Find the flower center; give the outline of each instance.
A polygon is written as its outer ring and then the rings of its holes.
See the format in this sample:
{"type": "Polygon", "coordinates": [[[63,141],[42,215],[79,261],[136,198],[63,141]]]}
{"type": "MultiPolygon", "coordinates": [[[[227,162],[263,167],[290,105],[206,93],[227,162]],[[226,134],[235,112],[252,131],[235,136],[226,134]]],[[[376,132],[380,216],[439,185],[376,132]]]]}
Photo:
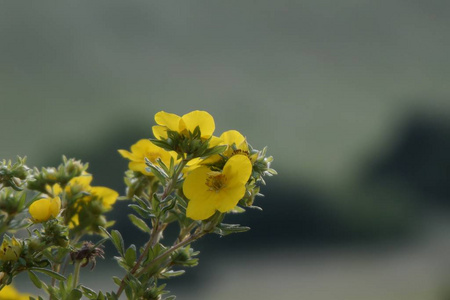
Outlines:
{"type": "Polygon", "coordinates": [[[153,163],[156,163],[157,158],[161,157],[160,156],[158,153],[154,152],[148,152],[145,157],[153,163]]]}
{"type": "Polygon", "coordinates": [[[208,177],[206,179],[206,184],[209,188],[210,191],[218,191],[224,187],[226,183],[226,176],[221,173],[216,171],[212,171],[207,174],[208,177]]]}
{"type": "Polygon", "coordinates": [[[240,154],[244,155],[249,156],[249,152],[244,150],[238,149],[234,150],[233,149],[232,156],[239,154],[240,154]]]}

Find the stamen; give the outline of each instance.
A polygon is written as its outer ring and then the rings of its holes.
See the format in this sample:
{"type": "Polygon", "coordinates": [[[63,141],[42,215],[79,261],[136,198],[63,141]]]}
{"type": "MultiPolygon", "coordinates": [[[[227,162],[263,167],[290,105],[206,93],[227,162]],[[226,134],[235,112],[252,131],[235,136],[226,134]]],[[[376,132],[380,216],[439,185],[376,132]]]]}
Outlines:
{"type": "Polygon", "coordinates": [[[206,184],[209,188],[210,191],[218,191],[224,187],[226,183],[226,176],[221,173],[216,171],[212,171],[207,174],[208,176],[206,180],[206,184]]]}

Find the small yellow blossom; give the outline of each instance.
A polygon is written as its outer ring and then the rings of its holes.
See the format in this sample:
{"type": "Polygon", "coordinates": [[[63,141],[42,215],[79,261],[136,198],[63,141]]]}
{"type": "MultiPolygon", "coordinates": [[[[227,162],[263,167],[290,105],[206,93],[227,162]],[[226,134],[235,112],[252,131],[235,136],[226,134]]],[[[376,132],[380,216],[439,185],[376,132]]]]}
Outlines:
{"type": "Polygon", "coordinates": [[[8,239],[4,238],[2,243],[0,247],[0,260],[5,261],[14,261],[18,260],[22,251],[22,246],[20,242],[14,237],[12,239],[8,239]]]}
{"type": "Polygon", "coordinates": [[[129,159],[130,161],[128,166],[130,170],[136,171],[148,176],[154,175],[146,170],[145,158],[157,165],[157,158],[161,159],[163,163],[169,167],[171,158],[176,159],[176,154],[173,154],[153,144],[150,140],[146,139],[142,139],[138,141],[138,142],[131,146],[131,152],[124,150],[118,150],[119,153],[125,158],[129,159]]]}
{"type": "Polygon", "coordinates": [[[239,155],[235,155],[228,160],[224,167],[222,172],[212,170],[208,167],[204,166],[198,167],[188,174],[183,185],[183,191],[185,195],[189,200],[186,215],[190,218],[196,220],[203,220],[212,216],[217,210],[223,213],[232,210],[243,197],[246,191],[246,184],[252,172],[252,164],[247,156],[239,155]]]}
{"type": "Polygon", "coordinates": [[[93,178],[92,175],[86,173],[86,174],[76,177],[72,178],[68,183],[66,187],[66,193],[71,196],[80,192],[85,192],[90,194],[83,197],[82,198],[83,201],[90,201],[94,197],[100,198],[105,209],[110,209],[117,199],[119,195],[117,192],[109,188],[100,186],[89,186],[93,178]]]}
{"type": "Polygon", "coordinates": [[[186,136],[188,135],[188,132],[194,132],[195,128],[198,126],[200,130],[202,139],[209,139],[212,135],[215,129],[215,123],[213,118],[208,112],[204,111],[200,111],[196,110],[198,111],[193,111],[186,114],[181,117],[175,114],[169,113],[162,111],[158,112],[155,116],[155,120],[158,125],[153,126],[152,129],[154,136],[159,139],[167,139],[167,130],[174,131],[186,136]]]}
{"type": "Polygon", "coordinates": [[[216,154],[205,159],[200,163],[206,165],[213,164],[221,160],[221,155],[229,158],[234,155],[239,154],[248,156],[249,151],[248,150],[248,145],[245,137],[239,132],[235,130],[230,130],[223,133],[217,141],[220,141],[220,145],[228,145],[227,149],[220,155],[216,154]],[[235,144],[236,150],[232,149],[235,144]]]}
{"type": "Polygon", "coordinates": [[[31,295],[22,293],[20,293],[11,285],[7,285],[1,290],[0,291],[0,299],[3,300],[28,300],[31,295]]]}
{"type": "Polygon", "coordinates": [[[35,201],[31,204],[29,208],[29,212],[35,222],[44,222],[48,220],[52,217],[54,218],[58,216],[61,208],[61,201],[58,196],[53,198],[45,198],[35,201]]]}

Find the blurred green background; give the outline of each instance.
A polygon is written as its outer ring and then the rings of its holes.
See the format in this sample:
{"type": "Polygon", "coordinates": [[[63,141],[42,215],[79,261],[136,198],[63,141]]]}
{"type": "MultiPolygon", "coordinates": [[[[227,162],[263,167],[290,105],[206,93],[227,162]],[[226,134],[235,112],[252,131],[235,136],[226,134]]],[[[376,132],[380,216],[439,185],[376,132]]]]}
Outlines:
{"type": "MultiPolygon", "coordinates": [[[[264,212],[252,211],[229,219],[253,227],[250,232],[222,238],[211,235],[193,246],[201,250],[200,265],[167,286],[181,299],[387,299],[449,299],[450,265],[450,184],[450,3],[446,1],[385,0],[379,1],[332,0],[278,1],[150,1],[128,0],[80,1],[1,1],[0,6],[0,157],[13,159],[17,155],[28,155],[28,166],[47,166],[59,164],[62,154],[89,162],[95,185],[109,186],[124,193],[123,175],[128,163],[117,154],[117,149],[126,149],[140,138],[150,137],[154,114],[161,110],[182,114],[197,109],[209,111],[216,119],[216,133],[237,128],[257,150],[268,144],[278,176],[269,179],[258,204],[264,212]]],[[[81,282],[104,291],[114,287],[109,275],[115,264],[107,247],[108,259],[99,263],[96,272],[83,271],[81,282]]],[[[123,217],[126,203],[120,203],[111,218],[123,217]]],[[[143,237],[137,234],[128,234],[126,243],[139,243],[143,237]]],[[[25,285],[26,277],[15,283],[22,290],[32,289],[25,285]]],[[[123,231],[129,226],[124,218],[115,225],[123,231]]]]}

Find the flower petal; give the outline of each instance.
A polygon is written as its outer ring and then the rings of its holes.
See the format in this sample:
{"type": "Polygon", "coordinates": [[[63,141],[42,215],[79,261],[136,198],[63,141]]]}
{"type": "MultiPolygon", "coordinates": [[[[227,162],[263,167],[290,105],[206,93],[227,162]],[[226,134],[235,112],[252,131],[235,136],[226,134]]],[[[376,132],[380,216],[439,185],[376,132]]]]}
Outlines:
{"type": "Polygon", "coordinates": [[[112,207],[112,206],[116,201],[119,194],[115,191],[111,189],[106,187],[96,186],[97,187],[92,187],[91,194],[102,199],[103,206],[108,209],[112,207]]]}
{"type": "Polygon", "coordinates": [[[135,158],[135,156],[133,155],[134,154],[126,150],[121,150],[123,149],[117,151],[122,155],[122,157],[132,160],[136,159],[135,158]]]}
{"type": "Polygon", "coordinates": [[[61,201],[59,197],[55,197],[55,198],[50,199],[50,204],[49,208],[51,216],[52,216],[55,218],[57,217],[60,211],[61,207],[61,201]]]}
{"type": "Polygon", "coordinates": [[[200,111],[196,110],[198,111],[193,111],[189,113],[182,116],[182,120],[184,121],[185,127],[188,131],[193,132],[198,125],[201,132],[201,138],[207,138],[211,137],[215,129],[215,123],[213,118],[208,112],[204,111],[200,111]]]}
{"type": "Polygon", "coordinates": [[[130,162],[128,165],[128,167],[129,169],[134,171],[139,172],[147,176],[153,175],[152,174],[152,173],[147,171],[146,169],[147,165],[143,162],[130,162]]]}
{"type": "Polygon", "coordinates": [[[172,131],[178,131],[179,125],[179,123],[181,119],[181,117],[175,114],[169,113],[162,111],[161,111],[155,114],[155,122],[159,125],[165,126],[168,129],[172,131]]]}
{"type": "Polygon", "coordinates": [[[242,199],[245,194],[246,190],[245,184],[243,185],[235,185],[231,187],[224,188],[222,192],[223,196],[218,200],[220,201],[216,201],[216,209],[220,211],[221,212],[226,212],[231,210],[235,208],[235,207],[238,203],[240,199],[242,199]]]}
{"type": "Polygon", "coordinates": [[[167,134],[167,130],[168,128],[164,126],[156,125],[154,126],[152,126],[152,130],[153,134],[154,135],[156,139],[167,139],[168,135],[167,134]]]}
{"type": "Polygon", "coordinates": [[[186,212],[186,216],[194,220],[203,220],[207,219],[213,215],[214,214],[216,210],[214,201],[208,201],[208,199],[203,199],[205,200],[190,200],[187,207],[186,212]]]}
{"type": "Polygon", "coordinates": [[[29,212],[35,222],[42,222],[46,221],[50,218],[51,214],[50,207],[50,201],[48,198],[44,198],[33,202],[30,206],[29,208],[29,212]]]}
{"type": "Polygon", "coordinates": [[[183,191],[186,197],[190,200],[198,200],[198,199],[202,200],[208,198],[210,193],[209,188],[206,184],[207,175],[211,170],[207,167],[202,166],[202,167],[197,168],[188,174],[183,184],[183,191]]]}
{"type": "Polygon", "coordinates": [[[89,186],[93,178],[92,175],[80,175],[82,176],[75,177],[70,180],[68,184],[68,185],[73,186],[77,185],[78,186],[82,187],[84,189],[89,189],[89,186]]]}
{"type": "Polygon", "coordinates": [[[236,185],[245,185],[250,177],[252,170],[252,166],[251,162],[247,156],[241,155],[235,155],[230,158],[225,165],[223,169],[223,173],[228,180],[227,187],[232,187],[236,185]]]}
{"type": "Polygon", "coordinates": [[[226,144],[232,146],[230,145],[235,144],[236,146],[240,146],[242,143],[246,141],[245,137],[239,132],[235,130],[229,130],[225,132],[219,137],[223,140],[223,142],[226,144]]]}

